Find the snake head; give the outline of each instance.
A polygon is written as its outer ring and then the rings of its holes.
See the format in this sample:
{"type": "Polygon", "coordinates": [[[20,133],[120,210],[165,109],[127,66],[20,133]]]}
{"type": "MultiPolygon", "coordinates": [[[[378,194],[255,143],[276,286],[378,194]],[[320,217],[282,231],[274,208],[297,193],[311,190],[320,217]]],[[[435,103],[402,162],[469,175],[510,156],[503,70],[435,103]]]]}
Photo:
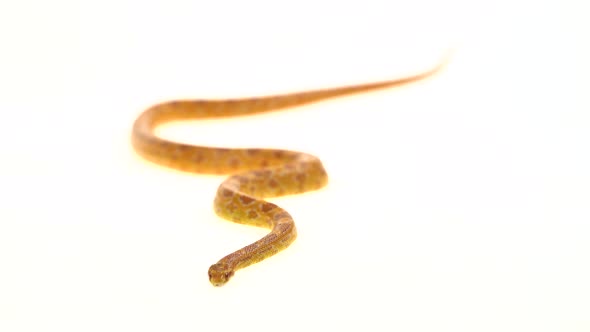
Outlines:
{"type": "Polygon", "coordinates": [[[209,269],[208,273],[210,282],[215,286],[222,286],[229,281],[229,280],[234,274],[234,270],[227,264],[221,263],[217,263],[212,265],[209,269]]]}

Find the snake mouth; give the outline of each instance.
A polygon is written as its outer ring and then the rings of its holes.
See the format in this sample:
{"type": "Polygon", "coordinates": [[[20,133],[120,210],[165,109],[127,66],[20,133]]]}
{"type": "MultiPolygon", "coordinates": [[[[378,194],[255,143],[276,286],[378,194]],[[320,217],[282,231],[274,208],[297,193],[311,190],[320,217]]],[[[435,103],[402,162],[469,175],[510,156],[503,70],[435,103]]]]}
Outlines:
{"type": "Polygon", "coordinates": [[[213,286],[219,287],[225,285],[233,275],[233,272],[225,274],[222,276],[210,276],[210,281],[213,286]]]}

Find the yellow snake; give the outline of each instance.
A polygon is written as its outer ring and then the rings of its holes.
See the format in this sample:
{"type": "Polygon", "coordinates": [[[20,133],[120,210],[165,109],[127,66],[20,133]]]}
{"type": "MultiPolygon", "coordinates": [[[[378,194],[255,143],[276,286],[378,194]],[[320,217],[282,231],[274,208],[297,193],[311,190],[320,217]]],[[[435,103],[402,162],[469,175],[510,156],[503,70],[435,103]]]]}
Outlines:
{"type": "Polygon", "coordinates": [[[228,117],[261,113],[307,104],[331,98],[383,88],[396,86],[422,79],[438,71],[445,61],[430,70],[413,76],[380,82],[256,98],[217,100],[182,100],[165,102],[148,108],[135,121],[132,132],[132,143],[137,153],[150,161],[184,171],[213,174],[233,174],[219,186],[214,202],[214,210],[220,216],[234,222],[270,228],[270,233],[257,241],[222,258],[210,267],[208,273],[210,281],[215,286],[222,286],[234,275],[235,271],[265,259],[286,248],[295,240],[297,233],[293,219],[288,212],[263,198],[301,193],[321,188],[327,184],[328,178],[320,160],[316,157],[305,153],[285,150],[252,148],[236,149],[196,146],[167,140],[156,136],[154,132],[155,127],[166,122],[180,120],[228,117]]]}

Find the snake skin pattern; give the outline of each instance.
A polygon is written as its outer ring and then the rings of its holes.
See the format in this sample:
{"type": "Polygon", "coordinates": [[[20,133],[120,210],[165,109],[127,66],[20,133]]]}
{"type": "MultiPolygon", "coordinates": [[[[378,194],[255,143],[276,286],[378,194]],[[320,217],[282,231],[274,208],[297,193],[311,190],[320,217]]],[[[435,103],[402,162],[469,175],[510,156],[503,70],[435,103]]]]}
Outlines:
{"type": "Polygon", "coordinates": [[[167,140],[154,135],[155,127],[165,122],[181,120],[228,117],[261,113],[307,104],[331,98],[401,85],[422,79],[439,70],[444,62],[430,70],[416,75],[388,81],[304,92],[255,98],[218,100],[180,100],[158,104],[144,111],[135,121],[132,132],[132,143],[138,154],[153,162],[183,171],[212,174],[231,174],[219,187],[214,202],[214,210],[219,216],[234,222],[270,228],[270,233],[257,241],[224,257],[210,267],[208,273],[210,281],[215,286],[222,286],[234,275],[235,271],[267,258],[286,248],[295,240],[297,233],[293,219],[289,213],[275,204],[265,201],[264,198],[301,193],[322,188],[327,184],[328,178],[321,161],[317,157],[304,153],[284,150],[251,148],[236,149],[196,146],[167,140]]]}

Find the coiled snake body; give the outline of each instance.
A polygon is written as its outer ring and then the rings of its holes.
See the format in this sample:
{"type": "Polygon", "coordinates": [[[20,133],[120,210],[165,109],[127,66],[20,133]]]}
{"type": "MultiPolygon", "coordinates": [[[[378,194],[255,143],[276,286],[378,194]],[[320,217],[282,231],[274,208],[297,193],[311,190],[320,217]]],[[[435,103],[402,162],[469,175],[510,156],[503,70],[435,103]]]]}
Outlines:
{"type": "Polygon", "coordinates": [[[150,161],[184,171],[213,174],[233,174],[219,186],[214,202],[214,210],[219,216],[232,221],[271,229],[270,233],[257,241],[224,257],[210,267],[208,273],[210,281],[215,286],[222,286],[233,276],[235,271],[260,261],[286,248],[295,240],[297,233],[293,219],[288,212],[263,198],[295,194],[319,189],[327,184],[328,178],[321,161],[317,157],[304,153],[284,150],[251,148],[235,149],[198,146],[169,141],[154,135],[155,126],[169,121],[226,117],[267,112],[311,103],[326,99],[383,88],[392,87],[419,80],[432,74],[440,68],[442,64],[426,72],[403,78],[381,82],[257,98],[218,100],[180,100],[158,104],[144,111],[135,121],[132,132],[132,144],[139,154],[150,161]]]}

